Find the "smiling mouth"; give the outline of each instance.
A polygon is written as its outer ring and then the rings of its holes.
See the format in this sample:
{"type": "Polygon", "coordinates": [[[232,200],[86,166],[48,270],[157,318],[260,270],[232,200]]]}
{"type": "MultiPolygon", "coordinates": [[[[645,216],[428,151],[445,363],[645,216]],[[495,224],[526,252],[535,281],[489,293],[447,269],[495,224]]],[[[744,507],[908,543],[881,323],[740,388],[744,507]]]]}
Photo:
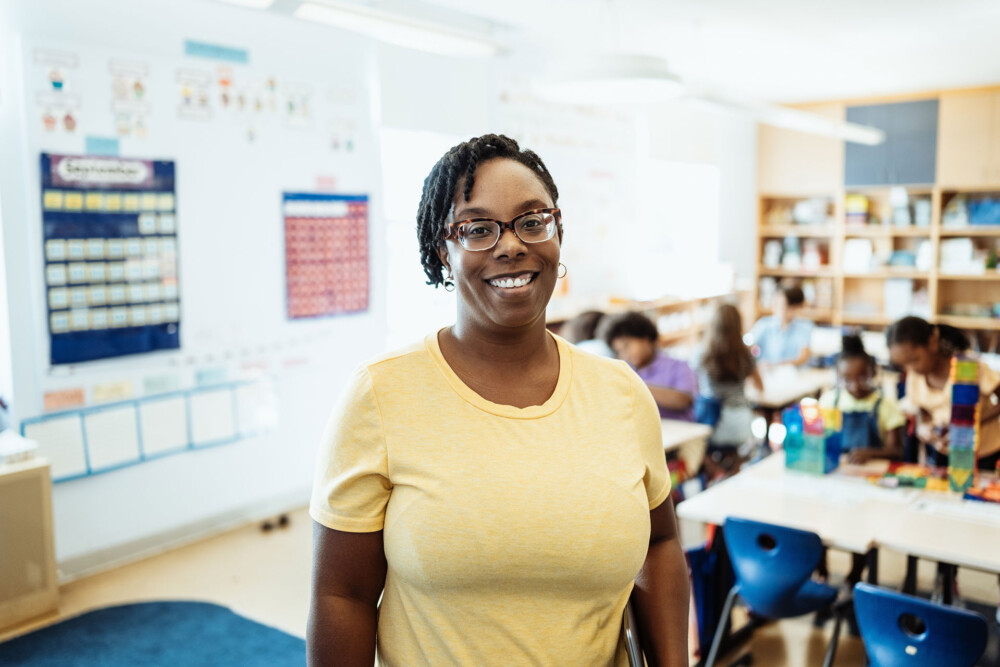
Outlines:
{"type": "Polygon", "coordinates": [[[506,289],[511,289],[525,286],[531,283],[537,277],[537,273],[528,272],[514,276],[487,280],[490,285],[497,288],[506,289]]]}

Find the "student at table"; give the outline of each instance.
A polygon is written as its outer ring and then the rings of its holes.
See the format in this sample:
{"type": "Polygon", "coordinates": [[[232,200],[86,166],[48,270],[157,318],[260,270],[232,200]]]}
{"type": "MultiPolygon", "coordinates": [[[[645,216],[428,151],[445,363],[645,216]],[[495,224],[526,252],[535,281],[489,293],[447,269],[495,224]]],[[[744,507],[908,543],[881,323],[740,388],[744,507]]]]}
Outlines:
{"type": "Polygon", "coordinates": [[[754,324],[749,333],[750,343],[754,349],[759,362],[763,366],[783,364],[804,365],[811,357],[810,342],[814,326],[811,321],[800,316],[804,303],[804,294],[799,287],[786,286],[775,294],[773,302],[773,315],[763,317],[754,324]]]}
{"type": "Polygon", "coordinates": [[[863,463],[873,458],[900,459],[902,452],[902,431],[906,420],[893,395],[884,393],[875,381],[877,368],[875,359],[866,352],[860,336],[848,335],[842,338],[842,350],[837,359],[838,386],[825,392],[820,399],[820,407],[838,408],[842,414],[843,448],[849,451],[851,463],[863,463]]]}
{"type": "MultiPolygon", "coordinates": [[[[943,324],[933,325],[918,317],[905,317],[892,325],[887,332],[887,341],[892,361],[906,368],[907,374],[904,402],[915,411],[917,418],[916,436],[926,447],[929,460],[937,465],[946,465],[949,448],[949,427],[951,419],[951,364],[953,357],[967,352],[970,347],[969,339],[959,330],[943,324]]],[[[1000,458],[1000,382],[1000,375],[980,360],[979,364],[980,412],[980,439],[978,455],[980,469],[993,469],[1000,458]]]]}
{"type": "Polygon", "coordinates": [[[698,385],[695,373],[685,361],[674,359],[657,349],[658,331],[655,324],[646,316],[638,312],[629,312],[613,317],[604,333],[606,342],[619,359],[626,361],[646,384],[658,406],[661,418],[694,421],[693,404],[698,391],[698,385]]]}
{"type": "Polygon", "coordinates": [[[581,313],[566,323],[560,333],[564,338],[581,349],[605,357],[614,358],[615,354],[608,346],[606,342],[597,333],[602,322],[607,318],[603,312],[596,310],[590,310],[581,313]]]}

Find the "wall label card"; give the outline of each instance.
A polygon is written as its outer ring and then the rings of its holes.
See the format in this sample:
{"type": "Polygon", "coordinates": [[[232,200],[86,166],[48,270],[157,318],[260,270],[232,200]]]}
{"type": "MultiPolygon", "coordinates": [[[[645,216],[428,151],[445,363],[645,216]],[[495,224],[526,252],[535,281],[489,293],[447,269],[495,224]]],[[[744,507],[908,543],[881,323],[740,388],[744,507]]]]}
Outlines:
{"type": "Polygon", "coordinates": [[[285,193],[283,207],[285,230],[287,313],[289,320],[367,311],[369,300],[368,195],[342,195],[307,193],[285,193]]]}
{"type": "Polygon", "coordinates": [[[41,154],[41,165],[45,294],[50,334],[50,361],[53,366],[180,347],[180,306],[176,224],[175,167],[173,161],[154,161],[102,156],[70,156],[41,154]]]}

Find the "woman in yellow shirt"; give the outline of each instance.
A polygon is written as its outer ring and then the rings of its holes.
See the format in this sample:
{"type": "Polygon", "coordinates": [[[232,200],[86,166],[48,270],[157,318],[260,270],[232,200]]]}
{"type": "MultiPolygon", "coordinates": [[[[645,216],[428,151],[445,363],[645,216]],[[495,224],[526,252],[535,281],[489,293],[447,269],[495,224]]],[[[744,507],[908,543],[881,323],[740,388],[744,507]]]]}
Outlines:
{"type": "Polygon", "coordinates": [[[316,522],[313,594],[308,631],[309,664],[371,667],[377,656],[380,665],[628,665],[621,633],[624,606],[632,597],[649,665],[687,665],[688,574],[677,533],[656,405],[640,379],[623,363],[583,352],[545,330],[545,310],[560,273],[561,224],[557,189],[542,160],[505,136],[485,135],[452,148],[426,178],[417,218],[421,257],[429,282],[457,293],[457,322],[409,348],[362,365],[330,420],[321,448],[310,513],[316,522]]]}

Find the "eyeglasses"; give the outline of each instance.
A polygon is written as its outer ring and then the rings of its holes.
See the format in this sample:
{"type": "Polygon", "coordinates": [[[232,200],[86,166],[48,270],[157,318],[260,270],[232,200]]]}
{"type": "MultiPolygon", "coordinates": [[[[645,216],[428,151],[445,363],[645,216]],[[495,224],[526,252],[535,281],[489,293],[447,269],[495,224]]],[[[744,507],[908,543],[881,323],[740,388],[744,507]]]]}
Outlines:
{"type": "Polygon", "coordinates": [[[488,218],[476,218],[450,223],[444,238],[456,238],[467,251],[484,251],[492,249],[501,237],[503,230],[511,229],[522,242],[529,244],[547,241],[555,235],[561,221],[561,211],[557,208],[529,210],[508,222],[504,222],[488,218]]]}

